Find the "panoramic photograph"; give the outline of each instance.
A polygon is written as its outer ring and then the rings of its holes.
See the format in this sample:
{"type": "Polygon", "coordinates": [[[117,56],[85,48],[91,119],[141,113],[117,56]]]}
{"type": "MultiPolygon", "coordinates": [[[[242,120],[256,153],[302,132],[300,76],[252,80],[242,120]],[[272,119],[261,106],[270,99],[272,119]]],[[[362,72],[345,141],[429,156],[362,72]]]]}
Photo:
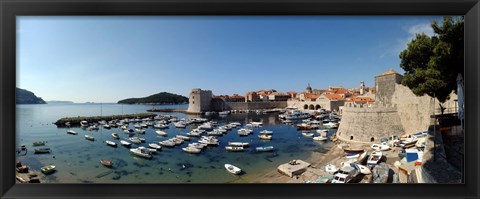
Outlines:
{"type": "Polygon", "coordinates": [[[455,184],[464,183],[464,16],[67,16],[18,16],[16,23],[16,126],[15,173],[17,183],[124,183],[366,183],[422,183],[455,184]]]}

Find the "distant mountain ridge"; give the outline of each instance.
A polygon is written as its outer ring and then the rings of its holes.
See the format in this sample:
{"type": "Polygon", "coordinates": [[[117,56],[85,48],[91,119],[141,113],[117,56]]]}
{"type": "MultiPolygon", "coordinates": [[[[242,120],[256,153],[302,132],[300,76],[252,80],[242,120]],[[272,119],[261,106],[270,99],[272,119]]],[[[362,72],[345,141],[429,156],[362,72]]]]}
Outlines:
{"type": "Polygon", "coordinates": [[[33,92],[23,89],[17,87],[16,90],[16,104],[46,104],[46,103],[41,97],[37,97],[33,92]]]}
{"type": "Polygon", "coordinates": [[[179,95],[166,92],[161,92],[147,97],[139,98],[130,98],[121,100],[116,103],[123,104],[179,104],[188,103],[188,98],[184,96],[179,95]]]}
{"type": "Polygon", "coordinates": [[[47,103],[73,103],[75,102],[69,101],[55,100],[49,100],[51,101],[47,101],[47,103]]]}

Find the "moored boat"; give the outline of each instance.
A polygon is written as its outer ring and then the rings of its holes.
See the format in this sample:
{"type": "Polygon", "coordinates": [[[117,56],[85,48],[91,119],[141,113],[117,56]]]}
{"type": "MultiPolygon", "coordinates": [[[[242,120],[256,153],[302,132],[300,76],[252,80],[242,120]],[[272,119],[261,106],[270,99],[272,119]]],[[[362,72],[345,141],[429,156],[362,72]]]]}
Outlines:
{"type": "Polygon", "coordinates": [[[157,150],[161,149],[161,146],[155,143],[151,143],[147,145],[152,148],[157,150]]]}
{"type": "Polygon", "coordinates": [[[89,135],[85,135],[85,139],[87,140],[94,141],[95,139],[93,136],[89,135]]]}
{"type": "Polygon", "coordinates": [[[130,141],[135,144],[140,144],[141,142],[141,140],[137,137],[133,137],[129,138],[130,141]]]}
{"type": "Polygon", "coordinates": [[[107,167],[111,168],[112,166],[112,161],[108,160],[101,160],[100,163],[106,167],[107,167]]]}
{"type": "Polygon", "coordinates": [[[259,138],[263,140],[272,140],[272,135],[265,135],[261,134],[263,135],[258,135],[259,138]]]}
{"type": "Polygon", "coordinates": [[[194,147],[189,147],[191,146],[183,148],[182,149],[182,150],[188,153],[190,153],[197,154],[201,152],[201,149],[194,147]]]}
{"type": "Polygon", "coordinates": [[[249,143],[247,142],[228,142],[228,145],[233,146],[234,146],[241,147],[239,146],[244,147],[248,147],[249,145],[249,143]]]}
{"type": "Polygon", "coordinates": [[[50,153],[50,148],[41,148],[37,149],[34,149],[34,154],[37,154],[50,153]]]}
{"type": "Polygon", "coordinates": [[[131,145],[131,143],[124,140],[120,140],[120,142],[123,146],[130,147],[131,145]]]}
{"type": "Polygon", "coordinates": [[[143,147],[138,147],[140,148],[130,149],[131,153],[140,157],[146,158],[148,159],[152,158],[152,155],[150,155],[150,151],[143,147]]]}
{"type": "Polygon", "coordinates": [[[120,139],[119,135],[116,133],[112,133],[112,135],[111,133],[112,137],[116,139],[120,139]]]}
{"type": "Polygon", "coordinates": [[[224,166],[228,172],[232,173],[233,174],[239,174],[241,171],[241,169],[233,165],[229,164],[225,164],[224,166]]]}
{"type": "Polygon", "coordinates": [[[236,147],[238,146],[227,146],[224,148],[228,151],[237,152],[243,151],[244,149],[244,148],[240,146],[236,147]]]}
{"type": "Polygon", "coordinates": [[[274,149],[274,147],[272,146],[267,146],[263,147],[259,146],[261,147],[256,147],[256,151],[259,152],[266,152],[273,151],[274,149]]]}
{"type": "Polygon", "coordinates": [[[44,141],[36,141],[35,143],[34,141],[32,145],[35,146],[44,146],[46,142],[44,141]]]}
{"type": "Polygon", "coordinates": [[[261,131],[258,133],[261,134],[269,135],[273,134],[273,131],[265,130],[261,131]]]}
{"type": "Polygon", "coordinates": [[[383,153],[379,151],[375,151],[371,153],[367,161],[367,165],[371,167],[372,167],[376,166],[381,159],[383,154],[381,154],[383,153]]]}
{"type": "Polygon", "coordinates": [[[79,134],[77,132],[72,130],[68,130],[67,133],[68,134],[75,135],[79,134]]]}
{"type": "Polygon", "coordinates": [[[318,137],[314,137],[311,139],[318,141],[325,141],[328,139],[326,137],[320,136],[316,136],[318,137]]]}
{"type": "Polygon", "coordinates": [[[115,147],[117,147],[117,144],[115,142],[108,140],[106,140],[105,143],[110,146],[115,147]]]}
{"type": "Polygon", "coordinates": [[[47,166],[41,167],[41,172],[45,174],[49,174],[55,171],[56,170],[56,166],[54,165],[49,165],[47,166]]]}

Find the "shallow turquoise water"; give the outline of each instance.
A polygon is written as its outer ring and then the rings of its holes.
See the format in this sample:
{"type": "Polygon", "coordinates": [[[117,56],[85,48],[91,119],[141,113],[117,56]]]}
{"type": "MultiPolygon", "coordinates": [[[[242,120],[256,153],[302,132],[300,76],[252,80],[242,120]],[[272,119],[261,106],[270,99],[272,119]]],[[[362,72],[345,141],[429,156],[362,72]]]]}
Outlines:
{"type": "MultiPolygon", "coordinates": [[[[115,148],[107,146],[103,141],[110,140],[120,143],[111,137],[111,132],[117,132],[122,138],[127,137],[120,128],[105,129],[101,128],[97,131],[89,131],[79,128],[70,128],[78,132],[78,135],[70,135],[66,133],[67,128],[58,128],[52,123],[63,117],[121,114],[145,112],[153,106],[139,105],[95,104],[48,104],[46,105],[17,105],[16,136],[17,146],[25,144],[29,151],[25,154],[17,154],[17,159],[34,170],[39,170],[42,166],[53,164],[57,166],[57,171],[47,176],[41,175],[47,182],[56,183],[220,183],[231,182],[243,178],[247,179],[276,168],[279,164],[287,162],[293,159],[307,159],[313,151],[323,151],[329,147],[331,143],[317,142],[304,136],[292,126],[281,124],[276,114],[264,114],[258,115],[254,113],[232,114],[226,117],[213,117],[220,125],[234,121],[242,123],[242,127],[247,123],[253,121],[260,121],[264,124],[262,128],[255,128],[254,133],[246,137],[240,137],[235,131],[241,127],[232,130],[227,134],[219,138],[221,146],[204,149],[201,154],[187,154],[180,149],[197,140],[190,141],[174,148],[165,148],[153,155],[153,159],[149,160],[137,157],[131,154],[128,149],[121,146],[115,148]],[[243,152],[227,152],[224,147],[230,141],[250,142],[251,147],[243,152]],[[33,154],[33,141],[47,141],[46,146],[53,151],[49,154],[33,154]],[[232,175],[223,168],[226,162],[240,167],[243,171],[242,175],[232,175]],[[265,129],[271,130],[275,133],[272,141],[262,141],[257,136],[260,131],[265,129]],[[273,145],[277,150],[272,153],[255,153],[255,147],[273,145]],[[112,169],[106,168],[99,163],[100,159],[110,159],[115,163],[112,169]],[[95,142],[85,140],[84,134],[89,134],[96,138],[95,142]]],[[[146,142],[139,145],[145,146],[149,143],[158,142],[173,137],[178,134],[185,134],[195,127],[189,126],[185,129],[177,129],[171,123],[169,128],[165,130],[169,135],[165,137],[157,136],[152,128],[148,128],[145,134],[137,136],[146,138],[146,142]]],[[[154,108],[186,108],[187,105],[165,105],[154,108]]],[[[160,113],[174,115],[182,118],[197,117],[178,113],[160,113]]],[[[133,122],[129,125],[133,129],[133,122]]]]}

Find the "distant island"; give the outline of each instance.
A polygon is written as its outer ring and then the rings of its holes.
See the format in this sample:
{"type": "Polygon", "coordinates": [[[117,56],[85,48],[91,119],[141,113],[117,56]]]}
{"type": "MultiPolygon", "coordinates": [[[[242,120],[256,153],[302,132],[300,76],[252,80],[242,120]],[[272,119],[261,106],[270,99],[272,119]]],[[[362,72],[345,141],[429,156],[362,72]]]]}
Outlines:
{"type": "Polygon", "coordinates": [[[16,90],[16,104],[46,104],[46,103],[41,97],[37,97],[33,92],[23,89],[17,87],[16,90]]]}
{"type": "Polygon", "coordinates": [[[47,101],[47,103],[73,103],[75,102],[69,101],[55,100],[49,100],[51,101],[47,101]]]}
{"type": "Polygon", "coordinates": [[[141,98],[130,98],[121,100],[116,103],[123,104],[183,104],[188,103],[188,98],[184,96],[179,95],[166,92],[162,92],[160,93],[141,98]]]}

